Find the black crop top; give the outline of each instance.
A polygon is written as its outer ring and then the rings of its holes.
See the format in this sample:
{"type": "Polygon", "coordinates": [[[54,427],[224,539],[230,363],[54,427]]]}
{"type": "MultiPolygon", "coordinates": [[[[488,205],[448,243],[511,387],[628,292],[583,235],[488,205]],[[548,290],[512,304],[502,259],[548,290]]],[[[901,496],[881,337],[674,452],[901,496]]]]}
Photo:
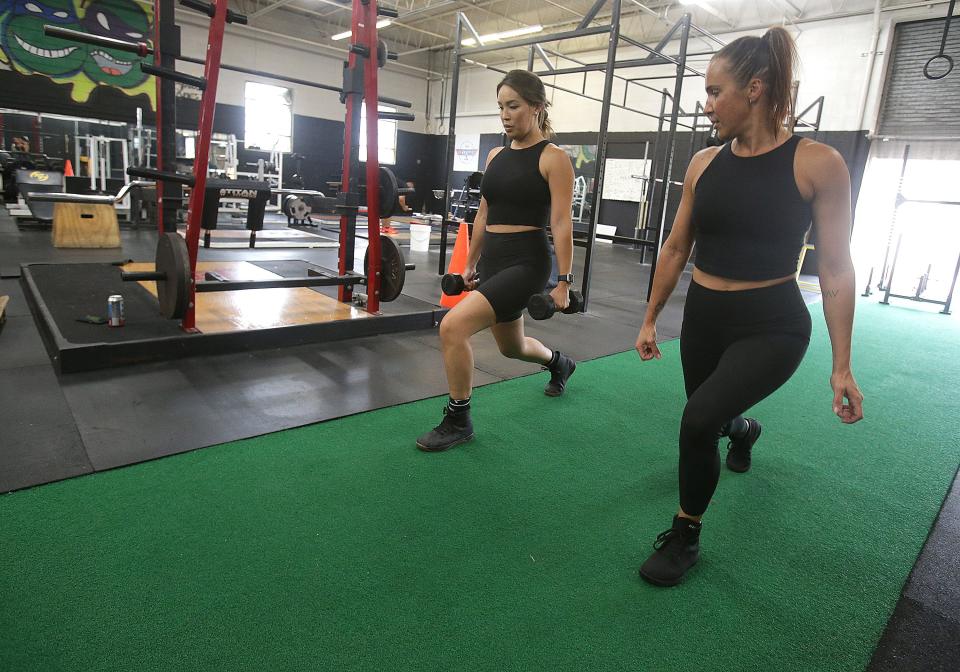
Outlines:
{"type": "Polygon", "coordinates": [[[513,149],[507,146],[495,155],[488,165],[481,184],[481,194],[486,199],[487,207],[486,225],[504,224],[533,226],[546,228],[549,222],[551,197],[548,183],[539,171],[539,159],[549,140],[544,140],[534,145],[521,149],[513,149]]]}
{"type": "Polygon", "coordinates": [[[801,137],[794,135],[783,144],[767,153],[752,157],[739,157],[733,153],[729,143],[725,144],[701,175],[696,185],[692,214],[696,248],[696,267],[709,274],[730,279],[756,281],[780,278],[796,272],[800,252],[812,218],[812,207],[802,197],[797,187],[794,172],[794,156],[801,137]]]}

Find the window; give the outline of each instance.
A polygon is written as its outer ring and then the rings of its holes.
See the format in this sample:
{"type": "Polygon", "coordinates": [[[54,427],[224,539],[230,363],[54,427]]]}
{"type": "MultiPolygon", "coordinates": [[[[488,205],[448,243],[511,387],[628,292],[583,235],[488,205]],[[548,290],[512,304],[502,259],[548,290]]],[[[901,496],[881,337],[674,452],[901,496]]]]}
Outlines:
{"type": "MultiPolygon", "coordinates": [[[[378,119],[378,164],[395,165],[396,159],[397,121],[392,120],[378,119]]],[[[365,105],[361,109],[359,156],[361,163],[366,161],[366,124],[365,105]]],[[[395,112],[396,108],[378,105],[378,112],[395,112]]]]}
{"type": "Polygon", "coordinates": [[[292,91],[286,88],[254,82],[247,82],[245,89],[245,147],[271,151],[290,152],[292,131],[292,91]]]}

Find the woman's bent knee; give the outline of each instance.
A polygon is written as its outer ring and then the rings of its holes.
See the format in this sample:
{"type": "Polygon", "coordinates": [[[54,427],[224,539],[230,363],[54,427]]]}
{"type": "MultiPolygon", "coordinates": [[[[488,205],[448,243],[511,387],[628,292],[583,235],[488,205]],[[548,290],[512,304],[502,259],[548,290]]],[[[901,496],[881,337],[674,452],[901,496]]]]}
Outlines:
{"type": "Polygon", "coordinates": [[[464,328],[464,324],[454,316],[448,313],[441,322],[439,329],[439,335],[442,343],[449,344],[462,340],[468,337],[464,328]]]}
{"type": "Polygon", "coordinates": [[[717,439],[725,421],[714,417],[709,414],[688,405],[684,410],[680,426],[681,444],[694,443],[711,443],[717,439]]]}

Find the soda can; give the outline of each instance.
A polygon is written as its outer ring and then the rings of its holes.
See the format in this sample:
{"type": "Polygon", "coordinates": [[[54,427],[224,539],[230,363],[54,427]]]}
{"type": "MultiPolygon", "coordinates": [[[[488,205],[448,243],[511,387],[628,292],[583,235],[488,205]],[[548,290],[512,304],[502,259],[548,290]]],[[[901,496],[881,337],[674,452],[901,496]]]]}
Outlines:
{"type": "Polygon", "coordinates": [[[120,295],[112,295],[108,297],[108,326],[113,327],[120,327],[124,325],[124,308],[123,297],[120,295]]]}

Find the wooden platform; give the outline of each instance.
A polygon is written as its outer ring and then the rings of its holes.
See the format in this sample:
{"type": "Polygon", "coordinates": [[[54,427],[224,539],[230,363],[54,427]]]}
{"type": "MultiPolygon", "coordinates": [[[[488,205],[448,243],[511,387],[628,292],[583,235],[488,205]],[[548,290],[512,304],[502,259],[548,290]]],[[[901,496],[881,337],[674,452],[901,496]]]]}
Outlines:
{"type": "Polygon", "coordinates": [[[102,204],[58,202],[53,205],[52,241],[55,248],[121,248],[119,228],[115,206],[102,204]]]}
{"type": "MultiPolygon", "coordinates": [[[[301,287],[261,289],[221,292],[202,292],[197,294],[196,327],[206,334],[320,323],[341,320],[361,319],[371,317],[369,313],[308,288],[301,287]]],[[[202,261],[197,264],[197,281],[203,281],[205,272],[215,272],[230,280],[257,280],[276,279],[282,277],[248,262],[202,261]]],[[[155,264],[148,262],[124,264],[124,271],[153,271],[155,264]]],[[[156,297],[156,282],[148,281],[139,283],[156,297]]]]}

